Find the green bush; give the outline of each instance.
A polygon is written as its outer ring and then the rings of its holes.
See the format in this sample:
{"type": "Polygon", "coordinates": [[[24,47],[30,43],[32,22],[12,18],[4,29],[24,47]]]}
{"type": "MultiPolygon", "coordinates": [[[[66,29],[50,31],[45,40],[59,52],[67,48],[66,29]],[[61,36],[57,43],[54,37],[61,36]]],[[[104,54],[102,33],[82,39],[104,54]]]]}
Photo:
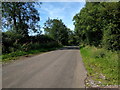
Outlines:
{"type": "Polygon", "coordinates": [[[20,39],[24,38],[23,37],[23,36],[9,31],[5,32],[3,32],[2,35],[2,53],[5,54],[3,53],[8,53],[16,51],[18,49],[20,49],[18,48],[22,45],[19,44],[20,39]]]}
{"type": "Polygon", "coordinates": [[[13,32],[9,31],[5,32],[3,32],[2,41],[2,53],[3,53],[2,57],[3,61],[8,61],[14,59],[19,56],[27,55],[32,54],[43,52],[50,51],[50,50],[54,50],[54,49],[62,46],[57,42],[48,36],[44,35],[31,36],[23,37],[23,36],[13,32]]]}
{"type": "Polygon", "coordinates": [[[25,52],[30,50],[34,50],[44,48],[50,48],[57,47],[61,46],[57,43],[59,42],[57,42],[48,36],[44,35],[31,36],[27,37],[23,37],[23,36],[10,31],[6,31],[8,32],[3,32],[2,40],[3,38],[2,47],[2,53],[5,54],[13,52],[16,52],[18,49],[18,51],[22,50],[20,51],[25,51],[25,52]]]}

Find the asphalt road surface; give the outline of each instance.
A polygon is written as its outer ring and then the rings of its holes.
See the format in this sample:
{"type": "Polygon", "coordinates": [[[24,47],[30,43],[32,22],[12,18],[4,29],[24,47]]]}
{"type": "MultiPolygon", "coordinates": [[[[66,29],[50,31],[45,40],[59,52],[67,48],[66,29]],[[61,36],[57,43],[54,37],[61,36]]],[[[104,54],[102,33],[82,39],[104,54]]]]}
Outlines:
{"type": "Polygon", "coordinates": [[[53,51],[41,54],[31,57],[29,57],[24,60],[17,60],[13,63],[3,66],[2,77],[2,87],[5,88],[83,88],[85,87],[84,82],[85,77],[86,79],[86,71],[83,64],[79,49],[75,47],[65,47],[65,48],[58,50],[53,51]]]}

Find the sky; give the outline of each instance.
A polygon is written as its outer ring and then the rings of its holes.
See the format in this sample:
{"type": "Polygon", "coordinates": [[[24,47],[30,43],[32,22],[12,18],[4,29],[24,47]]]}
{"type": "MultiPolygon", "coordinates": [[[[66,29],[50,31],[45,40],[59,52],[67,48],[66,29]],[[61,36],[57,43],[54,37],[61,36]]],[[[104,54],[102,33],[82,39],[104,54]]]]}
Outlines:
{"type": "Polygon", "coordinates": [[[85,3],[86,2],[43,2],[41,6],[41,7],[36,6],[36,8],[38,11],[40,15],[40,23],[39,21],[41,28],[43,34],[44,32],[44,31],[42,27],[44,26],[44,23],[49,19],[47,18],[54,19],[62,19],[63,23],[69,28],[72,30],[74,30],[74,28],[73,21],[72,21],[74,16],[78,13],[79,13],[82,8],[84,7],[85,3]]]}

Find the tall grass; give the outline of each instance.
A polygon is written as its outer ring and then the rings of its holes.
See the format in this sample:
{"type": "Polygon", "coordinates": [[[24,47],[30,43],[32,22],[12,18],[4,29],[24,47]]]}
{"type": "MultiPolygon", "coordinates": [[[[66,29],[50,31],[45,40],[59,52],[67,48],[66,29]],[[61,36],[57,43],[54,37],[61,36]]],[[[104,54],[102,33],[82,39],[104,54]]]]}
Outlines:
{"type": "Polygon", "coordinates": [[[83,61],[88,72],[88,76],[89,76],[95,81],[99,81],[102,83],[99,85],[118,85],[118,56],[117,52],[114,52],[106,50],[102,48],[98,48],[100,49],[93,47],[87,46],[85,47],[84,47],[80,49],[83,60],[83,61]]]}

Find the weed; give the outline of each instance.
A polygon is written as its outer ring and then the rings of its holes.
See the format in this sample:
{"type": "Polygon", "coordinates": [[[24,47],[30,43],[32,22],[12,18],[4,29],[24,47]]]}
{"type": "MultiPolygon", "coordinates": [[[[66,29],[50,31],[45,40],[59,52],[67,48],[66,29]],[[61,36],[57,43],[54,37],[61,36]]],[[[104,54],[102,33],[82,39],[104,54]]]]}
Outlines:
{"type": "Polygon", "coordinates": [[[109,51],[102,48],[101,49],[99,48],[98,50],[98,48],[86,46],[86,47],[80,49],[83,60],[83,61],[88,72],[88,76],[92,77],[92,79],[96,81],[100,81],[102,84],[100,85],[118,85],[118,54],[115,52],[109,51]]]}

